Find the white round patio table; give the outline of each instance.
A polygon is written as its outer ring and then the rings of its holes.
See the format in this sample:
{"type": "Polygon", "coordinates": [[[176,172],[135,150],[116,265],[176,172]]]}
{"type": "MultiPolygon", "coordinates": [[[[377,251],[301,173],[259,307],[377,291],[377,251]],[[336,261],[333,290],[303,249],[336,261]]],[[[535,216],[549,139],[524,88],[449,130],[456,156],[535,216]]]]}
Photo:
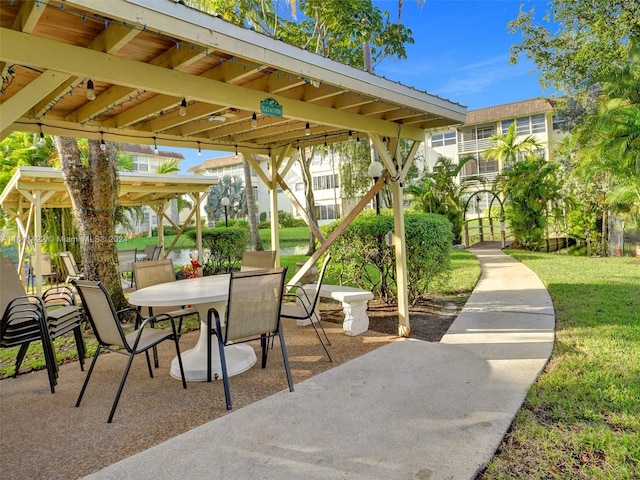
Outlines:
{"type": "MultiPolygon", "coordinates": [[[[198,311],[201,323],[200,334],[196,345],[191,349],[181,353],[186,381],[207,381],[207,326],[206,322],[209,308],[215,307],[223,320],[225,314],[228,297],[230,274],[199,277],[153,285],[132,292],[129,296],[129,303],[138,306],[146,306],[157,307],[161,306],[194,305],[198,311]]],[[[256,363],[256,356],[253,348],[245,344],[238,344],[225,346],[225,353],[228,375],[232,376],[246,371],[256,363]]],[[[216,374],[222,378],[217,338],[212,338],[212,379],[216,374]]],[[[172,360],[170,373],[173,378],[181,379],[177,356],[172,360]]]]}

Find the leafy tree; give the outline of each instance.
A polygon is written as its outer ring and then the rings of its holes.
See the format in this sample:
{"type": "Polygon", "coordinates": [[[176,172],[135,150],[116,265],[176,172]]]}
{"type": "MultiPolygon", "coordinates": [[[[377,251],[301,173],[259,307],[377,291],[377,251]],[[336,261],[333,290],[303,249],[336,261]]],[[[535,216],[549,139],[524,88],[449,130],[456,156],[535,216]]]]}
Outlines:
{"type": "Polygon", "coordinates": [[[535,7],[528,11],[521,9],[517,18],[508,24],[511,33],[521,32],[522,41],[511,48],[511,62],[516,63],[521,54],[535,63],[540,71],[540,82],[545,87],[553,87],[562,95],[564,102],[574,101],[568,116],[580,114],[580,109],[574,108],[579,105],[588,109],[588,100],[603,78],[608,77],[612,72],[617,61],[626,60],[630,46],[629,39],[640,35],[640,3],[636,0],[596,1],[572,0],[552,0],[543,19],[544,24],[536,23],[535,7]]]}

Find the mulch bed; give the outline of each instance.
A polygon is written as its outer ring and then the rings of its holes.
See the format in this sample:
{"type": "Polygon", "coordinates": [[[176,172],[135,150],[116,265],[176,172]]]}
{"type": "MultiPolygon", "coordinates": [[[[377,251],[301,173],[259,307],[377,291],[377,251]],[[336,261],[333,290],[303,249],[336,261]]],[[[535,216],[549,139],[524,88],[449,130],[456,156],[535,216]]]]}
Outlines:
{"type": "MultiPolygon", "coordinates": [[[[466,301],[466,297],[454,297],[445,299],[429,300],[421,300],[416,305],[410,306],[409,312],[410,330],[410,338],[433,342],[439,342],[457,316],[466,301]]],[[[388,304],[378,300],[371,300],[367,312],[369,319],[369,330],[392,335],[398,335],[398,317],[396,304],[388,304]]],[[[322,320],[342,324],[344,315],[340,304],[323,301],[320,305],[322,320]]]]}

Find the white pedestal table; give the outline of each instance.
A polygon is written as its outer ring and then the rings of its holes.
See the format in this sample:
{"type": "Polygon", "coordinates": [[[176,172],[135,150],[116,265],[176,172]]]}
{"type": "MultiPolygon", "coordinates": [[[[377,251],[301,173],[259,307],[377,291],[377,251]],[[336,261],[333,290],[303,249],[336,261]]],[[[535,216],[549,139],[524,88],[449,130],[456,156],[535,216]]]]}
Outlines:
{"type": "MultiPolygon", "coordinates": [[[[224,319],[228,296],[230,275],[213,275],[182,280],[149,286],[131,293],[129,297],[129,303],[138,306],[148,306],[152,307],[184,305],[194,305],[198,311],[201,323],[200,334],[196,345],[191,349],[181,353],[185,374],[186,381],[206,381],[207,375],[207,320],[208,310],[214,307],[224,319]]],[[[253,348],[247,344],[226,345],[225,352],[228,374],[230,376],[244,372],[253,366],[257,359],[253,348]]],[[[217,337],[212,339],[212,379],[215,375],[222,376],[217,337]]],[[[172,360],[170,373],[174,378],[181,379],[177,357],[172,360]]]]}

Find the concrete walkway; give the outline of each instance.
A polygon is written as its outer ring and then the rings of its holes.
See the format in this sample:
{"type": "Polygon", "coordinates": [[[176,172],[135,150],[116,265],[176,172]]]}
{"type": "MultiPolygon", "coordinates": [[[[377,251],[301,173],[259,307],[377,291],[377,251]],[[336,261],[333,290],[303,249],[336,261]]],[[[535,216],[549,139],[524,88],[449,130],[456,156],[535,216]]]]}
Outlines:
{"type": "Polygon", "coordinates": [[[439,344],[407,339],[399,340],[295,385],[295,393],[286,390],[245,407],[108,467],[85,478],[98,479],[261,479],[293,480],[330,479],[384,480],[403,479],[472,479],[492,456],[507,431],[529,388],[545,365],[553,348],[555,319],[551,299],[538,276],[500,250],[474,250],[482,265],[482,276],[467,304],[439,344]]]}

